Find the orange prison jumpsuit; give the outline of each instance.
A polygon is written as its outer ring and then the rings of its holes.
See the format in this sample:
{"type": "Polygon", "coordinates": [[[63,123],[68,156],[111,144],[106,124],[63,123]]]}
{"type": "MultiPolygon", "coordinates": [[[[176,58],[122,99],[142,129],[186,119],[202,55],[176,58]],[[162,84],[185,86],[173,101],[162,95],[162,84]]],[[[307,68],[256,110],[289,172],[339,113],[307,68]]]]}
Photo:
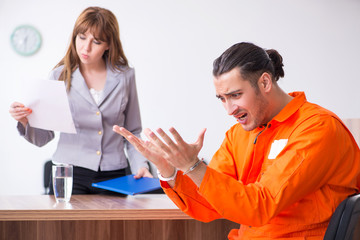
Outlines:
{"type": "Polygon", "coordinates": [[[317,105],[307,102],[304,92],[296,92],[289,94],[295,98],[276,116],[264,127],[260,127],[252,131],[244,131],[240,124],[236,124],[228,131],[220,148],[215,154],[208,167],[203,180],[199,188],[191,181],[189,177],[179,172],[173,189],[165,182],[161,182],[165,192],[180,209],[195,219],[206,222],[219,218],[224,218],[240,224],[240,230],[234,229],[228,235],[228,239],[323,239],[329,220],[339,203],[349,195],[359,191],[360,150],[351,134],[335,114],[317,105]]]}

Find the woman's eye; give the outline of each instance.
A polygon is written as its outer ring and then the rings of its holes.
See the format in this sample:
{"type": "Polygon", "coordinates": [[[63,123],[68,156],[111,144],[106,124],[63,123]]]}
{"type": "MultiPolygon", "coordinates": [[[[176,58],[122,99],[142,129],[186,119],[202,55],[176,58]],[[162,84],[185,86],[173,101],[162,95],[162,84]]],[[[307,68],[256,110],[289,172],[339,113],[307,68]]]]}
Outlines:
{"type": "Polygon", "coordinates": [[[102,44],[100,43],[102,42],[94,40],[93,42],[98,45],[102,44]]]}

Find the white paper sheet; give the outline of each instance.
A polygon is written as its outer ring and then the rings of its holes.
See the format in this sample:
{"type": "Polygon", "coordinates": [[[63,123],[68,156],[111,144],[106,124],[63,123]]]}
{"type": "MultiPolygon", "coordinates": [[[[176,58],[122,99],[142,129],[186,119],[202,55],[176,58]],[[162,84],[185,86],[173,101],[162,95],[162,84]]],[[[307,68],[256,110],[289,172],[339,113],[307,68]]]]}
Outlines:
{"type": "Polygon", "coordinates": [[[28,80],[21,85],[22,93],[19,100],[27,107],[32,108],[32,113],[28,117],[29,123],[32,127],[68,133],[76,133],[76,131],[70,109],[65,86],[63,81],[51,80],[28,80]]]}

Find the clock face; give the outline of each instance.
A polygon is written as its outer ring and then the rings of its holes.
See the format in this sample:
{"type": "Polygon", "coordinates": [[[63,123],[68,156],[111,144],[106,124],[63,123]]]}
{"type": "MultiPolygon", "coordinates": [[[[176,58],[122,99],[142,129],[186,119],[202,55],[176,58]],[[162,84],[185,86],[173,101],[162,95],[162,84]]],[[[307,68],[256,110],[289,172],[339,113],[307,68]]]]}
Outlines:
{"type": "Polygon", "coordinates": [[[33,27],[28,25],[21,25],[14,30],[11,36],[11,43],[14,50],[19,54],[24,56],[28,56],[32,55],[38,51],[41,45],[41,41],[42,41],[40,33],[33,27]]]}

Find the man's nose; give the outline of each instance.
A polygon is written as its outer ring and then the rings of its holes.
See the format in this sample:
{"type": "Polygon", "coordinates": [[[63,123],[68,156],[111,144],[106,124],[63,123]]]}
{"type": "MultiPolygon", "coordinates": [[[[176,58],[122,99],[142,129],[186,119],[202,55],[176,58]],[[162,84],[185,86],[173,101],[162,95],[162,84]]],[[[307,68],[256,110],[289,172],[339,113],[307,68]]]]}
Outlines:
{"type": "Polygon", "coordinates": [[[236,104],[235,104],[231,101],[226,101],[225,106],[226,110],[228,114],[229,115],[233,115],[236,111],[238,108],[236,104]]]}

